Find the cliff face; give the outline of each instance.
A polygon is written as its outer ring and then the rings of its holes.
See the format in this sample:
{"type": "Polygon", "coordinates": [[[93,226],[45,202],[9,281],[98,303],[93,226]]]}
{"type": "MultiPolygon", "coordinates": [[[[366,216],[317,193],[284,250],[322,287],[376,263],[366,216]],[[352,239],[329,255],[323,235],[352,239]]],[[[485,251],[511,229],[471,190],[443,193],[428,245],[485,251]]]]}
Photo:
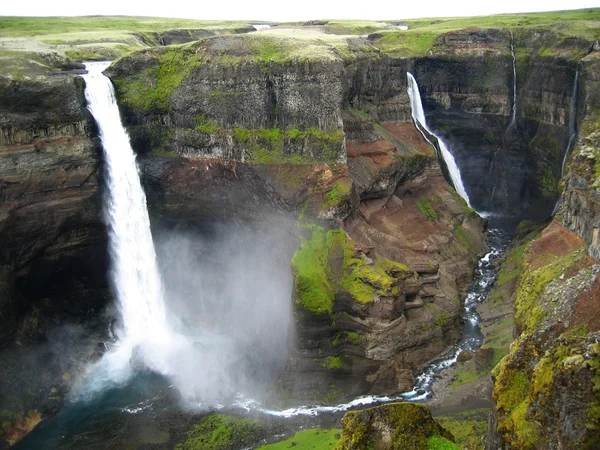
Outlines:
{"type": "Polygon", "coordinates": [[[367,58],[369,52],[376,52],[364,40],[354,39],[349,60],[335,47],[298,41],[269,38],[228,37],[209,40],[181,48],[141,53],[117,63],[111,71],[139,152],[150,155],[172,153],[189,157],[220,157],[250,164],[236,167],[258,173],[287,204],[288,211],[301,211],[300,226],[308,226],[301,249],[291,262],[295,274],[298,336],[296,349],[278,385],[281,395],[287,399],[336,401],[366,392],[384,393],[410,389],[416,371],[458,337],[460,298],[472,276],[475,254],[483,250],[482,223],[444,181],[433,152],[414,127],[410,121],[410,108],[404,87],[405,63],[367,58]],[[153,90],[167,79],[180,80],[170,93],[136,91],[139,82],[153,90]],[[312,271],[320,271],[323,285],[311,286],[312,271]],[[158,141],[152,138],[155,120],[163,127],[158,141]],[[315,219],[337,219],[337,222],[311,224],[315,219]],[[306,58],[294,58],[294,51],[305,52],[306,58]],[[173,62],[166,77],[165,61],[173,62]]]}
{"type": "Polygon", "coordinates": [[[94,302],[93,288],[105,286],[105,270],[106,266],[104,229],[101,219],[101,208],[98,193],[98,161],[91,119],[85,108],[82,80],[72,74],[61,72],[50,66],[28,78],[0,77],[0,195],[0,238],[3,243],[0,253],[0,295],[1,339],[13,333],[18,319],[34,303],[43,298],[60,298],[64,308],[82,312],[94,302]],[[78,289],[90,290],[85,302],[72,297],[78,289]]]}
{"type": "Polygon", "coordinates": [[[368,40],[353,38],[344,43],[306,41],[265,36],[234,36],[210,38],[177,50],[150,51],[120,61],[110,72],[122,100],[124,117],[131,129],[137,150],[160,152],[167,148],[181,155],[223,157],[240,161],[266,162],[263,148],[270,151],[269,158],[280,160],[293,157],[343,162],[342,127],[348,139],[362,139],[370,131],[350,126],[342,117],[349,108],[365,112],[379,122],[412,122],[406,87],[406,71],[412,71],[419,84],[429,125],[448,142],[465,176],[464,182],[474,205],[480,210],[533,218],[549,214],[557,198],[562,162],[570,137],[569,120],[574,114],[575,77],[578,60],[591,50],[592,43],[582,38],[563,39],[555,33],[547,31],[484,29],[468,29],[442,34],[436,38],[427,56],[398,56],[390,49],[389,36],[371,35],[368,40]],[[320,154],[310,154],[306,149],[314,145],[327,139],[329,150],[320,154]],[[265,132],[276,128],[283,132],[280,136],[265,132]],[[263,129],[262,134],[247,130],[263,129]],[[516,80],[516,105],[513,100],[516,80]]]}
{"type": "Polygon", "coordinates": [[[598,124],[597,119],[598,55],[592,54],[583,59],[580,73],[583,103],[580,109],[583,119],[578,139],[568,165],[568,171],[556,218],[525,250],[518,283],[513,296],[515,303],[515,331],[518,338],[511,346],[510,352],[495,369],[494,399],[495,407],[492,414],[487,448],[595,448],[599,445],[598,386],[600,361],[598,357],[600,289],[597,240],[598,208],[596,160],[598,156],[598,124]]]}
{"type": "Polygon", "coordinates": [[[505,215],[523,216],[535,220],[549,214],[558,196],[558,181],[561,176],[561,163],[569,141],[569,116],[577,112],[571,110],[571,97],[575,94],[574,83],[577,61],[591,49],[591,42],[565,42],[562,52],[551,53],[555,37],[552,33],[540,33],[534,38],[531,32],[516,31],[513,37],[508,30],[475,30],[470,33],[464,32],[449,33],[438,41],[438,49],[432,57],[415,61],[415,74],[420,86],[428,121],[448,142],[463,173],[467,174],[464,181],[472,203],[478,210],[501,212],[505,215]],[[514,50],[516,77],[516,106],[513,100],[514,88],[512,44],[514,50]]]}
{"type": "MultiPolygon", "coordinates": [[[[145,50],[120,60],[110,70],[125,121],[138,155],[153,223],[168,226],[219,221],[259,223],[272,213],[297,220],[299,249],[292,261],[298,342],[278,386],[284,399],[334,401],[359,394],[396,392],[411,388],[415,372],[458,338],[460,300],[472,277],[476,255],[484,251],[483,223],[445,181],[434,153],[412,124],[406,85],[406,70],[414,73],[421,87],[429,123],[451,144],[475,207],[518,215],[548,213],[557,195],[557,181],[568,136],[577,57],[584,56],[591,44],[583,39],[551,43],[553,34],[514,33],[517,68],[517,105],[513,124],[511,34],[504,30],[480,29],[446,33],[436,38],[428,54],[402,56],[388,50],[389,39],[378,36],[321,40],[266,36],[218,36],[182,46],[145,50]]],[[[3,77],[0,99],[0,238],[9,244],[0,250],[0,305],[5,333],[25,339],[44,336],[36,318],[45,317],[47,305],[83,318],[105,299],[106,245],[101,219],[95,131],[84,106],[81,82],[72,75],[50,70],[33,78],[3,77]]],[[[551,268],[540,280],[525,278],[522,288],[536,294],[522,301],[526,312],[551,285],[547,274],[563,276],[576,299],[596,298],[595,262],[577,250],[585,245],[597,257],[597,201],[595,194],[596,125],[581,135],[563,200],[562,222],[584,241],[562,228],[546,232],[562,244],[538,254],[551,268]]],[[[527,443],[531,417],[551,427],[556,415],[542,414],[535,398],[516,404],[510,393],[526,398],[528,386],[497,393],[498,423],[505,442],[527,443]]],[[[539,345],[518,362],[518,380],[537,376],[535,354],[545,351],[565,367],[564,350],[551,347],[523,318],[519,330],[539,345]]],[[[592,122],[597,68],[593,53],[582,62],[580,112],[592,122]]],[[[580,368],[594,367],[595,334],[581,338],[565,336],[569,356],[581,355],[580,368]]],[[[539,383],[556,393],[553,382],[572,375],[561,370],[539,383]]],[[[553,320],[579,306],[540,312],[553,320]]],[[[524,271],[534,273],[538,263],[531,259],[524,271]]],[[[584,431],[567,442],[579,442],[587,436],[584,431]]],[[[586,372],[578,373],[582,383],[591,381],[586,372]]],[[[554,412],[566,410],[554,398],[554,412]]],[[[595,318],[584,324],[595,332],[595,318]]],[[[558,322],[547,322],[558,333],[558,322]]]]}

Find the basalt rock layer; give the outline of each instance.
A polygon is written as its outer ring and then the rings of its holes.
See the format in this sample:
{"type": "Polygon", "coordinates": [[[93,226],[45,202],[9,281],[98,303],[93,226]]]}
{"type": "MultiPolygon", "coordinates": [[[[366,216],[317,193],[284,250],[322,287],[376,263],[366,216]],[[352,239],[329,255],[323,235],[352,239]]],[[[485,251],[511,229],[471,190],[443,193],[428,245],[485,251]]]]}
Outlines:
{"type": "Polygon", "coordinates": [[[598,57],[592,54],[583,59],[581,73],[585,102],[582,109],[583,119],[576,145],[569,161],[562,194],[555,219],[525,250],[518,280],[513,296],[515,303],[515,332],[518,338],[512,345],[509,353],[494,370],[494,408],[490,419],[487,449],[508,448],[530,449],[539,448],[596,448],[599,444],[599,388],[600,372],[599,345],[600,267],[598,263],[598,172],[596,162],[599,154],[597,113],[598,57]]]}

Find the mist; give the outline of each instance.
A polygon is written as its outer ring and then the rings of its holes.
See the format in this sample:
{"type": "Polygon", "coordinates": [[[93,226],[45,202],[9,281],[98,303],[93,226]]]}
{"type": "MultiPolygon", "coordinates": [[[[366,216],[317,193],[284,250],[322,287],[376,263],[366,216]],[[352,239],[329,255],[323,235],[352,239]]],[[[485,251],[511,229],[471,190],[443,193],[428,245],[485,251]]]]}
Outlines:
{"type": "Polygon", "coordinates": [[[164,285],[168,321],[171,329],[191,343],[191,349],[176,354],[172,360],[171,377],[186,403],[202,407],[224,401],[240,393],[256,395],[267,390],[282,369],[289,355],[292,327],[291,295],[292,283],[290,261],[293,251],[283,238],[289,225],[274,219],[268,226],[259,226],[214,224],[203,230],[192,227],[185,230],[164,231],[158,234],[155,243],[164,285]]]}
{"type": "Polygon", "coordinates": [[[167,333],[158,329],[156,339],[133,343],[128,342],[119,320],[114,325],[114,341],[102,359],[89,366],[85,376],[73,388],[72,400],[91,400],[102,391],[126,383],[137,374],[149,370],[167,377],[179,393],[183,407],[204,410],[231,405],[241,398],[262,401],[283,369],[290,353],[294,328],[292,324],[292,280],[290,262],[293,251],[293,223],[273,216],[267,223],[253,224],[214,223],[200,227],[182,224],[155,231],[154,238],[167,316],[167,333]]]}

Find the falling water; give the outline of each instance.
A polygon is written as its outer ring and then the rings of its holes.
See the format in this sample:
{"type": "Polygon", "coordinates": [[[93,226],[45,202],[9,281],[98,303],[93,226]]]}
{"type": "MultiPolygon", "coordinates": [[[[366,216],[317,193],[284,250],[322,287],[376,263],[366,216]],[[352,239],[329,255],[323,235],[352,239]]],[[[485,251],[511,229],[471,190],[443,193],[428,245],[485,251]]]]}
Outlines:
{"type": "Polygon", "coordinates": [[[514,48],[514,36],[512,30],[510,30],[510,35],[511,39],[510,44],[510,48],[513,62],[512,67],[513,65],[513,102],[512,109],[511,120],[509,124],[508,129],[512,128],[516,124],[517,102],[517,79],[516,62],[516,58],[514,48]]]}
{"type": "Polygon", "coordinates": [[[427,125],[425,115],[417,82],[412,74],[407,72],[408,89],[407,90],[410,100],[412,116],[414,121],[418,124],[417,127],[427,141],[433,145],[427,136],[419,127],[420,124],[428,133],[436,138],[438,142],[442,157],[446,165],[454,187],[461,197],[470,205],[470,201],[463,184],[460,171],[452,155],[443,140],[429,129],[427,125]]]}
{"type": "MultiPolygon", "coordinates": [[[[568,157],[571,152],[577,136],[576,115],[578,88],[578,71],[576,71],[573,84],[570,103],[569,120],[569,140],[564,155],[561,166],[561,178],[564,177],[567,163],[568,157]]],[[[560,203],[560,198],[559,198],[552,212],[553,217],[558,211],[560,203]]]]}
{"type": "Polygon", "coordinates": [[[106,163],[107,192],[105,206],[105,213],[109,229],[109,246],[112,268],[112,283],[117,297],[122,326],[118,333],[122,358],[116,358],[127,364],[136,346],[146,346],[148,351],[143,353],[151,354],[151,343],[164,343],[169,335],[161,280],[158,268],[144,192],[140,183],[135,156],[130,144],[128,134],[122,125],[113,87],[109,79],[102,74],[110,62],[86,63],[87,74],[83,76],[86,83],[85,94],[89,108],[98,126],[106,163]]]}
{"type": "Polygon", "coordinates": [[[576,71],[573,84],[572,93],[570,104],[569,121],[569,140],[567,148],[564,155],[561,167],[561,178],[564,176],[568,157],[571,151],[575,141],[577,133],[576,126],[576,114],[578,87],[578,71],[576,71]]]}

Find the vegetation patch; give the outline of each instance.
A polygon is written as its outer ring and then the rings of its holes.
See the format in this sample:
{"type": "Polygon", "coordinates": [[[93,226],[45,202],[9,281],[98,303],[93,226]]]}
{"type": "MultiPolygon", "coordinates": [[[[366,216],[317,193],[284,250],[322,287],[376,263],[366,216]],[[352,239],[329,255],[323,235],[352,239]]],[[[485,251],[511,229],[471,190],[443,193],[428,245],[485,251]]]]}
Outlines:
{"type": "Polygon", "coordinates": [[[381,257],[374,263],[369,262],[363,254],[355,250],[354,245],[343,229],[339,229],[326,231],[320,227],[314,230],[310,239],[303,239],[301,246],[292,259],[292,266],[295,282],[295,303],[313,314],[332,314],[336,290],[346,290],[358,303],[372,303],[376,295],[385,296],[398,296],[397,277],[408,271],[408,266],[381,257]]]}
{"type": "Polygon", "coordinates": [[[153,49],[150,54],[154,61],[152,66],[138,73],[124,77],[114,77],[113,81],[118,92],[120,101],[136,111],[153,112],[169,112],[169,99],[174,90],[187,78],[193,69],[203,64],[204,54],[196,49],[191,45],[187,44],[182,46],[172,46],[153,49]]]}
{"type": "Polygon", "coordinates": [[[429,410],[426,406],[412,403],[392,403],[383,406],[348,412],[342,420],[342,435],[335,449],[340,450],[382,448],[385,444],[380,441],[382,435],[391,435],[391,446],[385,448],[402,449],[458,449],[458,446],[452,446],[454,439],[452,435],[431,417],[429,410]]]}
{"type": "Polygon", "coordinates": [[[406,57],[423,56],[432,48],[439,33],[434,32],[409,30],[407,31],[397,31],[382,33],[380,37],[374,41],[374,45],[386,53],[390,54],[397,57],[406,57]]]}
{"type": "Polygon", "coordinates": [[[339,439],[341,429],[319,429],[317,428],[298,432],[291,438],[272,444],[265,445],[258,448],[261,450],[279,450],[290,449],[292,448],[296,450],[328,450],[333,448],[339,439]]]}
{"type": "Polygon", "coordinates": [[[566,271],[567,268],[574,266],[582,255],[581,250],[577,250],[567,255],[555,259],[555,261],[545,265],[535,270],[528,270],[528,266],[524,266],[524,271],[519,283],[517,290],[515,304],[515,323],[520,331],[527,333],[531,333],[535,330],[538,323],[544,318],[546,314],[543,309],[543,305],[539,302],[539,298],[549,283],[557,278],[566,271]]]}
{"type": "Polygon", "coordinates": [[[268,164],[278,164],[283,163],[296,165],[322,163],[334,163],[338,161],[343,149],[344,134],[342,130],[338,130],[326,132],[315,128],[303,130],[296,129],[282,130],[278,128],[259,129],[234,128],[231,134],[237,143],[245,147],[247,154],[247,161],[251,163],[268,164]],[[298,149],[307,148],[311,150],[306,154],[299,154],[298,149]]]}
{"type": "Polygon", "coordinates": [[[262,423],[256,420],[236,418],[217,413],[213,413],[202,420],[202,421],[187,432],[187,438],[182,442],[176,445],[176,450],[231,450],[249,447],[256,443],[265,433],[262,423]]]}
{"type": "Polygon", "coordinates": [[[347,199],[350,192],[351,188],[350,184],[342,180],[340,180],[335,182],[331,188],[326,194],[326,199],[322,206],[323,209],[329,209],[338,205],[347,199]]]}
{"type": "Polygon", "coordinates": [[[328,356],[321,365],[324,368],[334,371],[342,370],[344,367],[343,361],[340,357],[328,356]]]}
{"type": "Polygon", "coordinates": [[[327,245],[327,234],[324,229],[318,228],[313,233],[311,238],[303,240],[300,248],[294,255],[291,261],[294,278],[295,302],[313,314],[332,314],[335,291],[329,279],[329,265],[327,245]]]}
{"type": "Polygon", "coordinates": [[[462,449],[477,450],[484,450],[485,446],[485,439],[488,423],[488,418],[490,410],[486,408],[482,408],[473,410],[435,417],[435,418],[441,425],[452,433],[456,440],[456,444],[462,449]]]}
{"type": "Polygon", "coordinates": [[[434,220],[438,218],[438,216],[433,206],[430,201],[427,197],[421,197],[414,202],[417,207],[424,216],[430,220],[434,220]]]}

